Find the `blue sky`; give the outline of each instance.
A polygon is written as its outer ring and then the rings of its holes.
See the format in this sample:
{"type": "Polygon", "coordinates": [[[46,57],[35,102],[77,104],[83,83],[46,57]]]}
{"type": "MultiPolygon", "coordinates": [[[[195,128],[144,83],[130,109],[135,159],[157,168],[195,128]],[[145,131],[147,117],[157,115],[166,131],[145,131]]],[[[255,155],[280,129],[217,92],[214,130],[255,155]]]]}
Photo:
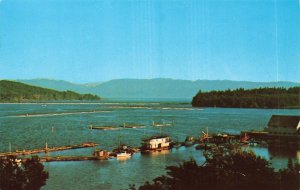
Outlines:
{"type": "Polygon", "coordinates": [[[283,80],[300,82],[300,8],[298,0],[181,0],[71,0],[0,0],[0,79],[18,79],[47,78],[60,79],[80,83],[102,81],[120,78],[168,78],[194,80],[201,79],[219,79],[261,81],[272,81],[283,80]]]}

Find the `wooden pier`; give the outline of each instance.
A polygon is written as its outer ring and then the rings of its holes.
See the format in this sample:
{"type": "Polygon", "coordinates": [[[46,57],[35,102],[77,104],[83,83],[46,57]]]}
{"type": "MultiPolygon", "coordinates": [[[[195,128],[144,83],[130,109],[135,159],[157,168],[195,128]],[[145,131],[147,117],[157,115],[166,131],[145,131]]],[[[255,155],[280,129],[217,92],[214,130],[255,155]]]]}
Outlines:
{"type": "Polygon", "coordinates": [[[56,151],[60,151],[72,149],[85,148],[94,147],[98,145],[99,144],[91,142],[88,142],[84,143],[78,144],[66,146],[53,147],[49,148],[49,147],[42,148],[29,150],[26,150],[11,152],[0,153],[0,157],[7,156],[14,156],[27,155],[31,154],[44,153],[56,151]]]}

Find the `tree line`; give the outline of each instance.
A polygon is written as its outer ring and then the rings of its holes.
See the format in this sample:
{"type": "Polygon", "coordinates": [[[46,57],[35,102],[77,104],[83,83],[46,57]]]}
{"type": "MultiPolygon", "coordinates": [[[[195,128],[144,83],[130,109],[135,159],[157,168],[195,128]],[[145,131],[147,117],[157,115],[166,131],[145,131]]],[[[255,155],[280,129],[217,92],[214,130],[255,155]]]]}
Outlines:
{"type": "Polygon", "coordinates": [[[193,97],[192,104],[195,107],[220,107],[243,108],[296,108],[300,107],[300,86],[296,87],[292,87],[287,89],[285,88],[267,88],[247,89],[241,88],[234,90],[217,91],[203,92],[201,90],[193,97]]]}
{"type": "Polygon", "coordinates": [[[100,100],[100,97],[90,94],[82,94],[76,93],[72,91],[58,91],[50,89],[43,88],[29,85],[18,82],[9,81],[5,80],[1,80],[0,83],[0,102],[16,102],[37,101],[41,101],[62,100],[100,100]]]}

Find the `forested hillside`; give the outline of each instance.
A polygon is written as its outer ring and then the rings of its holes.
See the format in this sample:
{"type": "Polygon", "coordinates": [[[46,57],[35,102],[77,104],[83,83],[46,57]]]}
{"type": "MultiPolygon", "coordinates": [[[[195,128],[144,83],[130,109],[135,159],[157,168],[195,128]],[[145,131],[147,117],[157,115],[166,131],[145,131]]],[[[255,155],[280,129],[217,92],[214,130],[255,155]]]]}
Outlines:
{"type": "Polygon", "coordinates": [[[4,80],[0,80],[0,102],[18,102],[37,101],[41,101],[62,100],[100,100],[100,97],[90,94],[79,94],[72,91],[59,91],[28,85],[22,83],[4,80]]]}
{"type": "Polygon", "coordinates": [[[192,105],[196,107],[220,107],[243,108],[293,108],[300,107],[300,87],[292,87],[287,89],[283,88],[262,88],[246,90],[242,88],[236,89],[236,90],[216,91],[205,92],[199,91],[195,97],[193,98],[192,105]]]}

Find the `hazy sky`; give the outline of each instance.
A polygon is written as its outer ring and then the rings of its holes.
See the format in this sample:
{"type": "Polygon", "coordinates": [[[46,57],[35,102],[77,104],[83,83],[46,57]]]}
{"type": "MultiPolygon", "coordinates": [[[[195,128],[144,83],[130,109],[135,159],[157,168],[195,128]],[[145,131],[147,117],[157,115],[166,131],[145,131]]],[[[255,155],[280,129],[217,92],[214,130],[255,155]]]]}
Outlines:
{"type": "Polygon", "coordinates": [[[299,0],[166,0],[39,0],[0,0],[0,79],[16,79],[49,78],[66,80],[79,83],[101,81],[119,78],[168,78],[193,80],[200,79],[222,79],[260,81],[275,81],[279,80],[300,81],[300,9],[299,0]]]}

